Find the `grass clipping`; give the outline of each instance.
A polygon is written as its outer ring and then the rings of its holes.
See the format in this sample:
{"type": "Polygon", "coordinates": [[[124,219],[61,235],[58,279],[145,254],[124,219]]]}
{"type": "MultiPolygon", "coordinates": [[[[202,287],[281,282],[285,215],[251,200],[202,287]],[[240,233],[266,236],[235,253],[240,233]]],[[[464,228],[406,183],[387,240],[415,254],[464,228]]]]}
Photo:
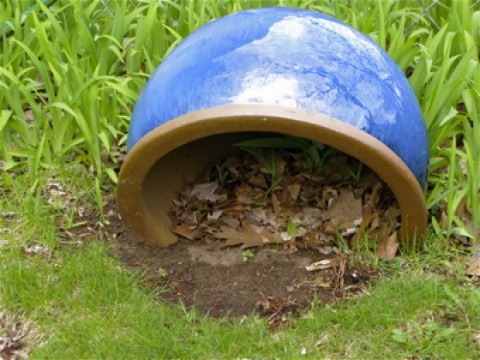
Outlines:
{"type": "Polygon", "coordinates": [[[247,143],[237,155],[229,157],[211,168],[197,183],[188,185],[175,200],[170,214],[173,222],[173,233],[192,241],[199,240],[211,243],[221,241],[225,247],[238,246],[241,250],[270,245],[280,246],[294,251],[307,248],[314,249],[324,255],[338,253],[340,247],[358,248],[365,245],[377,252],[378,256],[389,259],[394,257],[398,249],[397,234],[401,212],[390,190],[372,171],[356,160],[335,150],[316,145],[314,157],[311,145],[293,149],[277,148],[255,148],[247,143]]]}

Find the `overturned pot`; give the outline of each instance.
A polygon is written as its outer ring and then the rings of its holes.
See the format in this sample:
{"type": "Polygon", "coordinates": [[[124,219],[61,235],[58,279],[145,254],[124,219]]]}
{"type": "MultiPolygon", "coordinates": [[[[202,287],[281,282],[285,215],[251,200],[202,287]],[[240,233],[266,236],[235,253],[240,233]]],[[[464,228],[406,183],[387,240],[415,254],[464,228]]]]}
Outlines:
{"type": "Polygon", "coordinates": [[[429,153],[425,124],[416,98],[404,75],[388,55],[370,39],[338,20],[316,12],[290,8],[273,7],[239,12],[210,23],[189,36],[162,62],[145,87],[134,109],[128,140],[128,152],[120,173],[117,195],[119,210],[123,219],[138,239],[149,245],[166,246],[177,241],[177,236],[172,233],[169,213],[173,200],[187,183],[192,183],[214,163],[230,155],[235,151],[232,145],[246,139],[272,133],[292,135],[316,141],[335,148],[359,160],[370,168],[390,187],[401,209],[401,239],[409,244],[419,240],[426,230],[427,214],[423,191],[427,177],[429,153]]]}

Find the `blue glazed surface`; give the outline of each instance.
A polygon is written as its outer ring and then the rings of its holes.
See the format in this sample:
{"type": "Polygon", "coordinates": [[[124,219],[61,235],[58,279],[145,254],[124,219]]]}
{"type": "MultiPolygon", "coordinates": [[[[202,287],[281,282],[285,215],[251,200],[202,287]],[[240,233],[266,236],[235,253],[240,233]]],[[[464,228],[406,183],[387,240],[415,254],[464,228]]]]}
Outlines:
{"type": "Polygon", "coordinates": [[[315,12],[298,9],[276,7],[244,11],[221,18],[199,29],[184,40],[161,64],[146,85],[134,109],[128,140],[128,149],[132,148],[143,136],[163,123],[190,112],[216,106],[236,104],[275,104],[308,110],[330,116],[352,125],[372,135],[389,147],[406,163],[423,187],[426,183],[429,156],[426,129],[418,102],[404,75],[390,57],[370,39],[347,25],[331,17],[315,12]]]}

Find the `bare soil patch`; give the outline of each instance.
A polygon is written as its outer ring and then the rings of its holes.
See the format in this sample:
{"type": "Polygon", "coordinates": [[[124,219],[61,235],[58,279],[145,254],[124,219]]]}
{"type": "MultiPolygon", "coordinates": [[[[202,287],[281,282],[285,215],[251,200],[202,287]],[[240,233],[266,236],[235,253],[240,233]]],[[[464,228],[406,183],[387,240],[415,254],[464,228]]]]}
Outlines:
{"type": "Polygon", "coordinates": [[[226,248],[218,244],[208,244],[204,242],[190,242],[184,239],[166,248],[152,248],[139,243],[125,230],[115,240],[114,251],[128,267],[144,272],[146,281],[151,285],[163,289],[159,296],[163,299],[175,303],[182,303],[189,307],[193,306],[201,312],[216,317],[227,315],[239,316],[249,314],[255,311],[268,316],[272,323],[284,322],[288,313],[309,307],[312,300],[328,303],[339,297],[344,297],[349,293],[356,293],[362,290],[370,280],[371,274],[368,269],[350,266],[346,254],[319,257],[319,253],[311,249],[306,249],[293,252],[273,247],[264,247],[252,250],[253,255],[246,262],[242,257],[242,251],[238,248],[226,248]],[[320,259],[332,261],[332,266],[315,272],[307,272],[305,267],[320,259]]]}

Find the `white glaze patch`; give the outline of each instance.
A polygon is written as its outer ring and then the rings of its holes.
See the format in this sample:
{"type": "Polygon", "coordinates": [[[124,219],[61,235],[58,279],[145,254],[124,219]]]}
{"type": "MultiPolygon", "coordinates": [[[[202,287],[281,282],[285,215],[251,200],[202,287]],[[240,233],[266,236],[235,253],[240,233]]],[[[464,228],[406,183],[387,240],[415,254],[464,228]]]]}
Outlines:
{"type": "Polygon", "coordinates": [[[268,76],[264,77],[259,76],[258,71],[256,70],[246,76],[242,84],[242,92],[235,96],[230,98],[229,100],[236,104],[252,103],[280,104],[286,106],[296,107],[297,103],[296,99],[300,96],[298,83],[298,79],[285,77],[277,74],[269,74],[268,76]]]}

